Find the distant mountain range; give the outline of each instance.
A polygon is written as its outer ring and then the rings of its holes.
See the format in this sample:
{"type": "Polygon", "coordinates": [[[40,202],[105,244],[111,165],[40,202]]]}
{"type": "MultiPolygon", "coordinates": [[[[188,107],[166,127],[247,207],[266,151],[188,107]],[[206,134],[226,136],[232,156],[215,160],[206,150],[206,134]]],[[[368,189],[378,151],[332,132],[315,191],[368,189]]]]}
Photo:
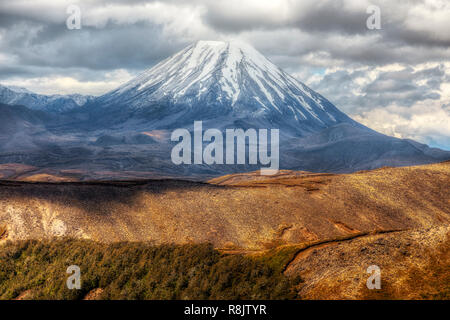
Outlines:
{"type": "Polygon", "coordinates": [[[256,166],[242,165],[174,165],[170,159],[170,132],[176,128],[192,129],[193,121],[202,120],[205,129],[243,128],[276,128],[280,130],[280,168],[321,172],[350,172],[387,166],[400,166],[432,163],[450,159],[450,152],[426,146],[411,140],[399,139],[378,133],[353,120],[334,106],[331,102],[276,66],[253,48],[241,43],[210,41],[199,41],[161,62],[120,87],[97,98],[79,95],[53,96],[38,95],[22,89],[0,87],[0,108],[8,112],[10,120],[0,120],[0,124],[8,122],[0,133],[0,163],[14,162],[61,170],[74,169],[88,172],[154,172],[180,176],[215,176],[227,173],[255,170],[256,166]],[[27,108],[20,108],[12,105],[23,105],[27,108]]]}
{"type": "Polygon", "coordinates": [[[82,106],[95,98],[93,96],[77,94],[63,95],[43,95],[32,92],[25,88],[14,86],[6,86],[0,85],[0,103],[12,105],[23,105],[33,110],[38,110],[52,112],[64,112],[82,106]]]}

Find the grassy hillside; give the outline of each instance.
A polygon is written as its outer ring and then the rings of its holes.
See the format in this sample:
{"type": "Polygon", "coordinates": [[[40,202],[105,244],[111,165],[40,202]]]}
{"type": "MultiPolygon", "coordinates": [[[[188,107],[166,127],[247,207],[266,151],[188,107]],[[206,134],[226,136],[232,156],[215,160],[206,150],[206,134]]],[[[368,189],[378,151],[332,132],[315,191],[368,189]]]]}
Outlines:
{"type": "Polygon", "coordinates": [[[227,177],[206,183],[172,180],[162,180],[119,182],[77,182],[39,183],[11,181],[0,181],[0,224],[7,227],[7,240],[39,239],[56,236],[65,236],[107,242],[130,241],[153,241],[157,244],[211,243],[217,248],[264,249],[310,241],[317,241],[378,230],[425,228],[450,223],[450,162],[440,164],[403,168],[388,168],[344,175],[316,174],[297,172],[282,172],[278,175],[265,177],[244,174],[227,177]]]}
{"type": "Polygon", "coordinates": [[[439,227],[378,234],[372,234],[356,237],[347,240],[333,241],[316,245],[299,252],[286,268],[285,274],[289,276],[300,276],[304,281],[297,288],[299,296],[305,299],[444,299],[450,299],[450,226],[444,225],[439,227]],[[369,276],[366,270],[370,265],[377,265],[381,271],[381,290],[368,290],[366,283],[369,276]]]}

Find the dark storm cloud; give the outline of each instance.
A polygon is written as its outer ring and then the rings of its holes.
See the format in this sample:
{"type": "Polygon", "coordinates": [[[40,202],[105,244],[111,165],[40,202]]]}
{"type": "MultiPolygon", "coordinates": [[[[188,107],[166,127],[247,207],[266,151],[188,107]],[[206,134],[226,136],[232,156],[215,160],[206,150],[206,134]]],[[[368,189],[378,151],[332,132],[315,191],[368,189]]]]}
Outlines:
{"type": "Polygon", "coordinates": [[[340,32],[346,34],[359,34],[368,32],[370,30],[366,28],[366,22],[368,15],[364,9],[362,8],[350,10],[345,8],[343,1],[326,1],[324,2],[317,2],[309,8],[298,17],[291,24],[303,30],[310,31],[333,32],[340,32]]]}
{"type": "MultiPolygon", "coordinates": [[[[2,79],[7,75],[17,75],[27,73],[26,68],[30,68],[28,74],[32,75],[35,67],[71,68],[75,67],[99,70],[113,70],[119,68],[135,70],[140,70],[150,67],[170,55],[186,46],[189,42],[181,38],[168,40],[163,33],[163,25],[141,20],[131,23],[119,23],[113,20],[108,20],[100,26],[82,24],[82,30],[69,30],[66,26],[66,19],[68,15],[65,11],[66,6],[56,10],[56,19],[48,15],[40,15],[34,10],[24,6],[23,10],[18,10],[1,11],[6,8],[0,4],[0,53],[6,56],[13,57],[16,65],[2,65],[0,59],[0,67],[2,79]]],[[[139,4],[145,1],[112,1],[116,3],[139,4]]],[[[101,1],[106,4],[111,2],[101,1]]]]}
{"type": "Polygon", "coordinates": [[[428,100],[439,100],[441,96],[438,90],[445,81],[445,74],[443,66],[435,67],[416,71],[412,68],[408,67],[398,71],[392,71],[380,72],[374,80],[362,85],[356,82],[357,78],[368,79],[368,73],[372,70],[358,71],[349,71],[341,70],[327,74],[317,83],[313,84],[313,88],[317,90],[333,101],[346,112],[355,113],[375,108],[384,107],[394,104],[406,107],[410,107],[418,102],[428,100]],[[425,80],[425,83],[421,84],[421,80],[425,80]],[[356,90],[359,94],[353,94],[356,90]]]}
{"type": "Polygon", "coordinates": [[[92,27],[86,27],[81,30],[72,31],[65,29],[62,33],[56,32],[58,36],[50,39],[44,31],[42,42],[39,36],[32,41],[36,43],[45,43],[45,47],[40,47],[33,53],[23,54],[25,63],[35,65],[51,65],[59,67],[85,67],[91,69],[101,69],[105,70],[118,68],[143,69],[153,65],[177,49],[167,45],[161,37],[160,27],[145,23],[139,23],[127,26],[119,26],[108,23],[107,27],[100,29],[92,27]],[[46,52],[55,58],[49,62],[45,57],[46,52]],[[149,34],[154,35],[149,38],[149,34]]]}
{"type": "MultiPolygon", "coordinates": [[[[305,56],[314,53],[326,55],[332,63],[339,61],[343,64],[382,65],[393,63],[405,63],[412,64],[450,59],[450,37],[442,30],[412,30],[405,22],[409,15],[405,7],[420,4],[424,1],[400,1],[396,2],[374,1],[381,8],[382,30],[370,30],[366,28],[367,3],[344,1],[281,1],[279,6],[263,1],[258,5],[235,1],[183,1],[171,0],[163,3],[204,9],[197,19],[211,29],[210,33],[220,37],[221,32],[230,37],[258,30],[264,34],[279,29],[291,42],[300,41],[289,54],[295,60],[305,62],[305,56]],[[298,40],[292,30],[298,30],[305,36],[298,40]]],[[[26,2],[18,1],[19,5],[12,8],[0,4],[0,28],[5,36],[0,41],[1,52],[15,56],[19,65],[47,65],[101,69],[130,68],[135,69],[148,67],[178,50],[193,40],[182,38],[187,31],[180,30],[169,42],[164,31],[165,25],[186,18],[181,14],[160,24],[140,20],[120,22],[109,20],[103,25],[83,25],[83,30],[67,30],[65,26],[66,6],[52,7],[44,14],[39,14],[38,6],[32,7],[26,2]],[[30,33],[24,32],[24,25],[28,26],[30,33]]],[[[114,4],[136,9],[137,15],[141,5],[157,2],[147,1],[102,0],[95,2],[80,2],[85,14],[99,8],[105,9],[114,4]]],[[[259,43],[250,34],[247,38],[265,53],[285,54],[285,46],[278,44],[278,39],[266,34],[259,43]]]]}
{"type": "MultiPolygon", "coordinates": [[[[446,33],[445,29],[439,30],[413,30],[403,22],[410,16],[408,9],[416,5],[421,5],[425,1],[372,1],[368,2],[362,1],[324,0],[322,1],[297,1],[285,2],[287,8],[283,14],[277,11],[269,12],[247,8],[244,3],[236,10],[223,10],[226,8],[219,2],[208,5],[208,9],[203,18],[206,23],[217,29],[227,32],[241,32],[255,29],[296,28],[309,32],[336,33],[351,35],[367,34],[373,31],[366,28],[366,22],[372,11],[366,12],[368,5],[376,5],[380,10],[380,15],[384,40],[412,45],[439,46],[448,47],[450,43],[450,37],[441,38],[436,37],[436,33],[446,33]]],[[[421,19],[418,23],[428,23],[421,19]]],[[[434,9],[437,13],[440,9],[434,9]]],[[[427,18],[433,19],[433,15],[427,18]]]]}
{"type": "Polygon", "coordinates": [[[168,43],[162,38],[161,27],[150,23],[139,22],[135,24],[125,26],[109,23],[103,28],[85,27],[80,30],[70,30],[58,24],[38,25],[25,21],[20,27],[10,27],[0,45],[3,53],[9,53],[19,58],[19,65],[16,69],[23,69],[23,65],[44,67],[48,66],[57,67],[79,67],[102,70],[110,70],[118,68],[141,69],[151,66],[184,46],[187,42],[168,43]],[[35,33],[26,33],[27,29],[35,30],[35,33]]]}
{"type": "Polygon", "coordinates": [[[228,32],[239,32],[257,29],[265,29],[272,30],[275,28],[299,28],[306,31],[341,32],[351,34],[357,34],[367,32],[366,23],[367,15],[364,7],[359,10],[351,10],[346,8],[343,0],[335,0],[333,1],[297,1],[285,2],[286,8],[285,12],[281,12],[266,10],[260,10],[246,6],[245,2],[242,2],[240,6],[236,1],[230,3],[230,6],[237,6],[233,9],[227,11],[220,1],[214,4],[208,5],[208,9],[204,16],[204,21],[216,29],[228,32]]]}
{"type": "MultiPolygon", "coordinates": [[[[450,59],[450,35],[446,30],[450,30],[450,23],[445,23],[445,12],[450,13],[450,8],[444,9],[437,9],[432,6],[427,7],[422,16],[417,16],[413,10],[415,6],[425,6],[425,1],[373,1],[369,2],[361,1],[329,0],[325,1],[296,1],[286,2],[286,10],[279,11],[257,10],[250,8],[243,3],[238,9],[226,10],[220,1],[210,5],[203,17],[204,21],[214,29],[227,33],[282,30],[289,34],[289,30],[297,30],[308,34],[309,38],[313,39],[313,43],[304,38],[296,39],[296,32],[291,32],[290,41],[300,41],[297,57],[319,50],[328,53],[335,59],[343,60],[348,63],[358,63],[366,65],[383,65],[393,63],[420,63],[450,59]],[[367,13],[366,8],[372,4],[376,5],[380,8],[381,30],[369,30],[365,24],[371,13],[367,13]],[[340,39],[342,43],[336,44],[335,39],[340,39]],[[442,18],[436,23],[438,13],[442,18]],[[361,42],[361,37],[371,41],[361,42]]],[[[278,46],[280,54],[285,47],[278,46]]],[[[277,39],[270,40],[276,45],[277,39]]]]}
{"type": "Polygon", "coordinates": [[[399,71],[385,72],[380,74],[374,81],[365,87],[364,101],[370,100],[372,104],[375,103],[379,106],[386,106],[395,103],[405,106],[410,106],[420,101],[429,100],[438,100],[442,96],[434,89],[439,88],[444,79],[443,74],[437,68],[427,69],[416,72],[411,68],[406,68],[399,71]],[[427,75],[428,81],[423,85],[417,83],[421,80],[427,75]],[[429,83],[431,81],[431,87],[429,83]]]}
{"type": "Polygon", "coordinates": [[[6,28],[11,26],[16,23],[17,23],[18,20],[16,19],[19,17],[12,15],[0,11],[0,28],[6,28]]]}
{"type": "MultiPolygon", "coordinates": [[[[29,67],[18,66],[16,65],[11,66],[5,65],[0,65],[0,80],[5,79],[7,79],[14,76],[28,76],[33,75],[29,67]]],[[[33,74],[36,75],[38,74],[33,74]]]]}
{"type": "MultiPolygon", "coordinates": [[[[390,32],[386,32],[385,39],[386,41],[395,42],[399,44],[410,45],[422,46],[429,47],[429,46],[436,47],[448,48],[450,45],[450,39],[441,39],[428,32],[417,30],[413,30],[403,29],[400,24],[390,24],[385,27],[390,32]]],[[[441,31],[444,32],[444,30],[441,31]]]]}
{"type": "MultiPolygon", "coordinates": [[[[423,30],[411,30],[406,22],[410,15],[405,8],[422,5],[424,1],[373,1],[381,8],[382,30],[370,30],[366,28],[367,3],[344,1],[286,1],[284,7],[262,2],[257,6],[237,1],[204,1],[198,0],[189,2],[173,0],[163,3],[205,8],[197,18],[211,28],[211,33],[220,36],[220,32],[242,34],[260,50],[287,69],[295,72],[299,64],[305,67],[327,67],[335,65],[352,67],[365,66],[375,67],[395,63],[411,65],[427,62],[440,62],[450,60],[449,37],[444,36],[445,30],[436,30],[432,34],[424,25],[423,30]]],[[[117,21],[117,12],[108,12],[102,23],[84,23],[81,30],[68,30],[65,25],[65,6],[55,7],[50,5],[41,15],[38,6],[32,7],[30,2],[18,1],[15,7],[0,5],[0,51],[4,56],[14,57],[14,63],[0,64],[1,78],[28,73],[44,72],[50,74],[64,68],[79,68],[83,70],[111,70],[122,68],[135,71],[145,69],[181,49],[192,41],[182,35],[186,32],[182,30],[170,38],[164,32],[164,27],[173,22],[169,17],[166,22],[157,23],[143,19],[132,19],[124,13],[124,21],[117,21]]],[[[404,92],[416,92],[411,98],[429,97],[436,98],[436,93],[418,94],[415,86],[404,81],[400,73],[385,75],[372,84],[364,89],[369,93],[384,88],[404,92]]],[[[127,15],[139,14],[142,5],[157,2],[149,1],[102,0],[95,2],[81,2],[83,16],[99,8],[107,10],[112,5],[122,5],[126,8],[138,8],[127,15]]],[[[420,89],[437,90],[443,81],[435,73],[445,75],[444,69],[440,68],[404,75],[425,78],[427,83],[420,89]]],[[[174,15],[175,19],[183,20],[183,15],[174,15]]],[[[358,76],[353,73],[347,77],[358,76]]]]}

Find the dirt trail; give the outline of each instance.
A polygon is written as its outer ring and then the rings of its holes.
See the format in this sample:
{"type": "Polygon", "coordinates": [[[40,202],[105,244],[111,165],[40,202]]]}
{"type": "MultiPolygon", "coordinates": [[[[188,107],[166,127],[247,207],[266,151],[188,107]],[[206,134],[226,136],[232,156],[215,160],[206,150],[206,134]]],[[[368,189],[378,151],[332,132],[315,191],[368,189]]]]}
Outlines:
{"type": "Polygon", "coordinates": [[[368,237],[376,235],[393,233],[400,232],[408,230],[378,230],[371,232],[363,232],[354,234],[344,238],[335,239],[327,240],[322,241],[313,243],[299,250],[294,256],[292,260],[287,263],[282,273],[287,273],[291,265],[298,262],[303,259],[307,258],[310,254],[316,250],[318,250],[345,242],[360,238],[368,237]]]}
{"type": "Polygon", "coordinates": [[[6,225],[0,225],[0,241],[6,239],[8,235],[8,230],[6,225]]]}

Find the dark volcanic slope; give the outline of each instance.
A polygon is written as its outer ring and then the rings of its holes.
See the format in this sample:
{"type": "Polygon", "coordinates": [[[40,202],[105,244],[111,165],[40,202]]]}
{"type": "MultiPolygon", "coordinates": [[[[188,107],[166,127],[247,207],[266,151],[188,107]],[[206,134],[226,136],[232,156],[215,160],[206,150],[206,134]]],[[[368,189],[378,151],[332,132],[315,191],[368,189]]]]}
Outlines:
{"type": "Polygon", "coordinates": [[[366,231],[419,228],[450,223],[450,162],[440,164],[402,168],[385,168],[372,171],[344,175],[314,174],[283,172],[277,176],[263,179],[254,177],[250,174],[230,176],[212,181],[216,184],[164,180],[135,183],[42,183],[2,182],[0,186],[0,225],[7,230],[1,239],[14,239],[37,238],[66,235],[103,241],[134,240],[152,240],[158,243],[173,242],[177,243],[210,241],[218,248],[231,248],[235,247],[259,249],[285,243],[295,243],[340,237],[366,231]]]}

